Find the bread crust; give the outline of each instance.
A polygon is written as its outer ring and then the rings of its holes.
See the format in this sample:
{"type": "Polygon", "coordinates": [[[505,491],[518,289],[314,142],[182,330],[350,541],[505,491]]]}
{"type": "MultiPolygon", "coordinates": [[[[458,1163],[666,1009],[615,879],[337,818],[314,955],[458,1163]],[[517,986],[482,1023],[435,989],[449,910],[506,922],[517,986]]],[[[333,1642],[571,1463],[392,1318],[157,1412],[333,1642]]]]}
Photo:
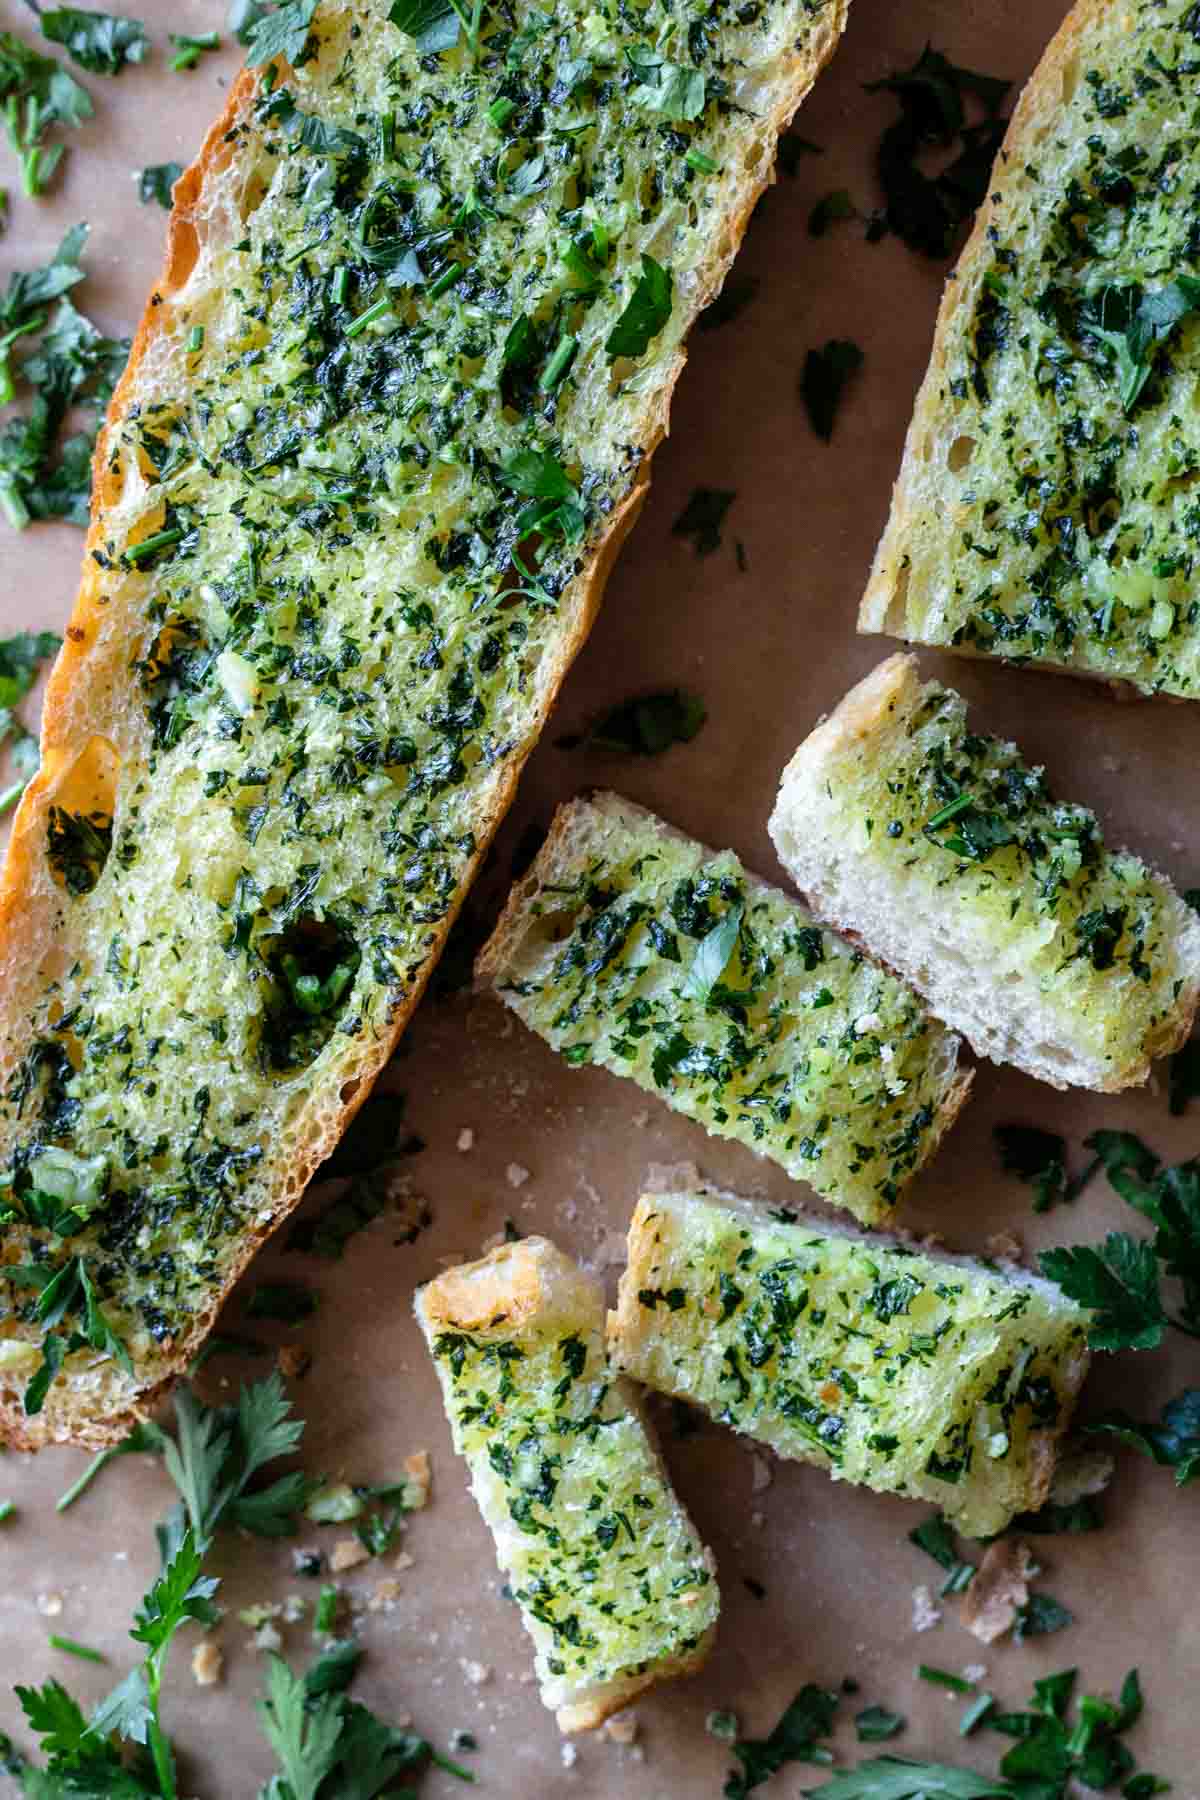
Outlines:
{"type": "MultiPolygon", "coordinates": [[[[534,1235],[512,1244],[501,1244],[483,1258],[446,1270],[418,1290],[414,1304],[419,1320],[431,1331],[446,1328],[486,1336],[493,1332],[508,1339],[539,1319],[559,1314],[576,1323],[581,1313],[591,1312],[602,1325],[604,1313],[603,1289],[548,1240],[534,1235]]],[[[606,1685],[603,1693],[556,1709],[556,1721],[564,1734],[596,1729],[642,1693],[664,1681],[699,1671],[715,1642],[716,1626],[711,1626],[688,1652],[655,1663],[651,1668],[606,1685]]],[[[622,1378],[616,1384],[622,1400],[641,1423],[669,1486],[669,1477],[634,1387],[622,1378]]],[[[714,1578],[717,1565],[707,1548],[703,1557],[714,1578]]],[[[675,1496],[684,1522],[691,1523],[687,1510],[675,1496]]]]}
{"type": "MultiPolygon", "coordinates": [[[[561,642],[537,673],[538,705],[532,728],[482,796],[475,849],[430,949],[384,1034],[350,1041],[340,1109],[329,1126],[317,1126],[311,1105],[298,1125],[303,1144],[293,1169],[281,1174],[264,1222],[248,1229],[226,1279],[186,1334],[168,1345],[154,1371],[132,1386],[114,1365],[75,1397],[70,1369],[51,1386],[42,1414],[27,1419],[13,1390],[0,1393],[0,1443],[28,1451],[56,1441],[97,1449],[122,1441],[138,1420],[146,1418],[188,1366],[234,1285],[262,1245],[296,1208],[313,1173],[330,1154],[394,1050],[423,993],[468,891],[504,815],[571,663],[588,636],[612,569],[647,495],[653,453],[668,431],[671,397],[687,357],[681,346],[647,409],[639,467],[630,492],[614,510],[581,573],[563,590],[561,642]]],[[[142,367],[195,263],[199,242],[194,217],[207,185],[238,153],[230,134],[259,92],[259,75],[244,68],[196,158],[175,185],[163,268],[135,334],[126,369],[114,392],[95,450],[91,521],[85,542],[80,589],[47,688],[41,734],[42,766],[19,804],[0,881],[0,944],[6,946],[0,976],[0,1039],[17,1048],[22,1027],[22,990],[54,945],[56,917],[39,899],[35,871],[42,855],[50,807],[94,732],[81,727],[76,693],[96,677],[88,666],[105,604],[93,551],[102,545],[109,437],[119,424],[142,367]]],[[[723,283],[761,193],[774,178],[774,145],[834,50],[845,25],[850,0],[832,0],[828,13],[778,76],[775,102],[761,123],[764,152],[755,168],[738,176],[731,216],[716,232],[712,253],[689,301],[684,334],[723,283]]],[[[128,672],[104,670],[111,685],[128,672]]],[[[285,79],[288,65],[276,58],[285,79]]]]}
{"type": "MultiPolygon", "coordinates": [[[[772,820],[788,811],[792,790],[802,796],[820,782],[825,764],[873,738],[896,712],[908,710],[922,688],[918,660],[911,651],[899,651],[888,657],[844,696],[832,713],[823,718],[797,749],[783,771],[772,820]]],[[[1094,1092],[1118,1092],[1148,1081],[1153,1063],[1179,1049],[1190,1038],[1200,1001],[1200,925],[1187,916],[1177,942],[1181,964],[1192,972],[1181,983],[1173,1008],[1147,1030],[1137,1057],[1086,1084],[1094,1092]]],[[[1062,1090],[1072,1085],[1048,1066],[1027,1072],[1062,1090]]],[[[880,953],[872,944],[834,918],[833,924],[879,959],[880,953]]],[[[899,976],[921,991],[921,984],[913,970],[897,970],[899,976]]],[[[922,995],[936,1013],[934,995],[922,995]]],[[[975,1045],[982,1055],[987,1048],[975,1045]]]]}
{"type": "MultiPolygon", "coordinates": [[[[977,294],[991,256],[992,232],[1007,203],[1006,183],[1013,163],[1012,181],[1019,183],[1029,138],[1036,138],[1036,128],[1056,112],[1065,77],[1092,28],[1116,0],[1078,0],[1053,37],[1018,100],[996,159],[987,197],[976,213],[974,224],[956,264],[947,279],[936,318],[928,367],[917,396],[892,494],[888,519],[878,544],[857,616],[858,634],[882,633],[916,643],[927,643],[971,660],[998,660],[968,644],[952,644],[911,631],[908,624],[906,548],[918,509],[919,473],[939,423],[941,387],[946,376],[947,342],[954,313],[977,294]]],[[[1135,683],[1097,671],[1047,660],[1021,658],[1022,669],[1072,676],[1101,686],[1119,698],[1147,697],[1135,683]]]]}

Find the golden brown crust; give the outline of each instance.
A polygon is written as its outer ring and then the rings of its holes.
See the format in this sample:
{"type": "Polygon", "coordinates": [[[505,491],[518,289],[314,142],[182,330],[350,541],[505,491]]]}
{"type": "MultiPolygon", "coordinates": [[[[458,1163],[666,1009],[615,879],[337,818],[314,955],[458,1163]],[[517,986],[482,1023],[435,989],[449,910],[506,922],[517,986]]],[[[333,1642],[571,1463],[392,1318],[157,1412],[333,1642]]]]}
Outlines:
{"type": "MultiPolygon", "coordinates": [[[[539,704],[533,728],[505,765],[483,803],[473,856],[420,970],[384,1034],[374,1041],[358,1040],[348,1050],[341,1109],[332,1125],[302,1119],[303,1149],[280,1183],[266,1222],[249,1230],[220,1290],[134,1393],[114,1374],[119,1399],[102,1409],[93,1391],[73,1405],[69,1372],[52,1386],[43,1413],[29,1420],[0,1370],[0,1442],[29,1451],[57,1441],[98,1449],[120,1441],[186,1370],[232,1288],[257,1251],[296,1207],[312,1174],[332,1150],[385,1065],[420,1000],[465,896],[514,795],[525,761],[537,742],[566,672],[591,630],[610,571],[647,495],[652,455],[668,429],[672,390],[687,358],[680,348],[647,415],[642,458],[633,487],[611,516],[583,571],[563,593],[561,647],[538,674],[539,704]]],[[[117,425],[149,351],[170,320],[172,304],[194,268],[199,242],[194,218],[207,185],[237,154],[230,132],[257,92],[258,76],[248,68],[239,75],[197,158],[175,185],[163,270],[133,339],[129,364],[115,390],[96,449],[92,519],[85,545],[80,589],[46,693],[42,730],[42,769],[21,798],[0,883],[0,942],[7,942],[6,968],[0,979],[0,1014],[15,1037],[24,1012],[15,969],[23,985],[52,947],[55,921],[44,901],[39,908],[37,874],[50,806],[92,733],[74,724],[78,688],[128,679],[122,661],[110,645],[105,669],[93,666],[104,599],[93,551],[102,546],[105,503],[111,499],[106,459],[108,435],[117,425]]],[[[850,0],[835,0],[804,55],[796,54],[779,77],[779,98],[762,124],[763,155],[740,189],[741,204],[726,226],[692,298],[685,330],[722,285],[758,199],[772,178],[775,141],[837,45],[850,0]]]]}

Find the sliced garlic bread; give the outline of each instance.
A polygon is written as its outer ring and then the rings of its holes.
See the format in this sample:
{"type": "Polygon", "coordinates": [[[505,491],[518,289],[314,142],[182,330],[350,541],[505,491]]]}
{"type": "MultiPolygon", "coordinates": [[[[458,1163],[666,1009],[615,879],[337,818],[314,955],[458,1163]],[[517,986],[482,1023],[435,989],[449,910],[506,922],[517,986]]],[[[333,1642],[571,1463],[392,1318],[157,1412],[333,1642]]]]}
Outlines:
{"type": "Polygon", "coordinates": [[[781,859],[820,917],[850,934],[913,984],[936,1016],[964,1035],[979,1054],[1014,1065],[1050,1084],[1113,1091],[1146,1081],[1153,1060],[1176,1049],[1188,1036],[1200,992],[1200,920],[1169,884],[1128,851],[1109,851],[1094,813],[1053,797],[1042,769],[1025,766],[1014,745],[969,731],[962,697],[935,682],[921,684],[915,658],[898,654],[860,682],[802,744],[785,770],[769,828],[781,859]]]}
{"type": "Polygon", "coordinates": [[[456,1448],[468,1463],[473,1493],[496,1542],[496,1552],[535,1648],[542,1697],[565,1732],[595,1727],[649,1686],[702,1665],[715,1633],[719,1602],[713,1563],[673,1490],[628,1386],[606,1363],[603,1290],[548,1241],[533,1237],[500,1247],[479,1261],[449,1269],[417,1292],[416,1313],[438,1371],[456,1448]]]}
{"type": "Polygon", "coordinates": [[[411,1014],[642,499],[692,319],[719,286],[772,162],[777,136],[838,38],[847,0],[765,0],[748,8],[716,4],[686,32],[664,0],[634,10],[564,1],[482,8],[477,43],[444,7],[420,46],[389,20],[386,0],[321,0],[302,55],[241,76],[198,161],[178,183],[167,257],[100,443],[82,590],[46,700],[42,770],[20,806],[0,891],[0,1155],[9,1279],[0,1283],[0,1434],[19,1444],[115,1441],[191,1358],[237,1273],[291,1208],[368,1090],[411,1014]]]}
{"type": "Polygon", "coordinates": [[[928,371],[919,394],[889,517],[860,613],[859,628],[965,652],[1025,660],[1177,696],[1200,694],[1200,618],[1195,581],[1197,445],[1191,423],[1200,359],[1200,253],[1191,198],[1200,177],[1200,144],[1193,125],[1198,16],[1188,0],[1080,0],[1062,24],[1017,107],[968,244],[944,293],[928,371]]]}
{"type": "Polygon", "coordinates": [[[747,873],[732,852],[715,853],[679,834],[652,814],[610,793],[562,806],[533,868],[515,888],[477,967],[477,977],[572,1064],[596,1063],[633,1080],[716,1135],[742,1141],[865,1222],[888,1218],[905,1186],[934,1150],[966,1097],[971,1076],[957,1069],[958,1039],[931,1019],[911,990],[834,933],[822,929],[798,902],[747,873]]]}
{"type": "Polygon", "coordinates": [[[607,1329],[612,1362],[648,1386],[684,1399],[788,1458],[817,1463],[837,1478],[936,1503],[966,1535],[987,1536],[1002,1530],[1015,1513],[1040,1506],[1049,1491],[1056,1437],[1064,1430],[1088,1365],[1085,1314],[1049,1283],[1027,1274],[917,1253],[892,1242],[773,1217],[743,1201],[702,1189],[644,1195],[630,1224],[628,1264],[607,1329]]]}

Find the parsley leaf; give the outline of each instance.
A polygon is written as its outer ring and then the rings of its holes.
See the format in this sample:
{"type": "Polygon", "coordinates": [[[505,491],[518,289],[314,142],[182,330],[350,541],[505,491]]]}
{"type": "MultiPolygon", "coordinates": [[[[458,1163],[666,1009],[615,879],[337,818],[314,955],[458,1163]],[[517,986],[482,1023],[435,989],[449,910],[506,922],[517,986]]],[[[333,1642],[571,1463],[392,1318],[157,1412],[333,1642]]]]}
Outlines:
{"type": "Polygon", "coordinates": [[[139,20],[69,6],[41,12],[39,16],[40,28],[48,39],[63,46],[77,64],[93,74],[117,76],[125,66],[142,62],[149,48],[149,41],[144,24],[139,20]]]}
{"type": "Polygon", "coordinates": [[[310,28],[317,8],[317,0],[285,0],[272,11],[263,13],[245,26],[245,41],[248,47],[247,67],[258,67],[279,56],[294,66],[300,61],[307,45],[310,28]]]}
{"type": "Polygon", "coordinates": [[[1109,284],[1090,296],[1081,311],[1081,326],[1088,335],[1107,346],[1117,378],[1123,410],[1127,415],[1133,410],[1152,372],[1155,349],[1168,338],[1176,326],[1200,309],[1200,280],[1182,275],[1163,287],[1146,293],[1138,284],[1109,284]]]}
{"type": "Polygon", "coordinates": [[[55,655],[62,644],[60,637],[52,631],[20,632],[0,642],[0,707],[8,709],[19,703],[33,687],[43,661],[55,655]]]}
{"type": "Polygon", "coordinates": [[[735,903],[725,914],[700,940],[681,986],[681,992],[686,997],[707,1005],[737,945],[743,916],[743,904],[735,903]]]}
{"type": "Polygon", "coordinates": [[[720,291],[700,315],[697,323],[699,330],[715,330],[734,321],[757,294],[760,284],[757,278],[750,276],[740,276],[730,273],[725,279],[720,291]]]}
{"type": "Polygon", "coordinates": [[[809,215],[808,230],[810,235],[816,237],[824,236],[832,224],[857,217],[857,210],[848,190],[842,189],[829,192],[817,201],[809,215]]]}
{"type": "Polygon", "coordinates": [[[1089,1329],[1088,1341],[1094,1348],[1111,1350],[1155,1348],[1161,1343],[1168,1321],[1161,1302],[1156,1261],[1151,1244],[1122,1233],[1109,1233],[1102,1247],[1081,1246],[1049,1250],[1040,1255],[1041,1272],[1058,1283],[1066,1295],[1097,1314],[1089,1329]]]}
{"type": "Polygon", "coordinates": [[[840,1772],[808,1794],[820,1800],[993,1800],[1012,1800],[1014,1791],[1005,1780],[986,1777],[977,1772],[926,1762],[917,1763],[905,1758],[883,1756],[840,1772]]]}
{"type": "Polygon", "coordinates": [[[183,173],[183,165],[177,162],[170,161],[156,165],[148,165],[141,170],[138,183],[139,198],[143,204],[156,202],[167,211],[172,207],[172,188],[183,173]]]}
{"type": "Polygon", "coordinates": [[[942,1595],[963,1592],[969,1585],[975,1573],[975,1566],[959,1557],[954,1534],[942,1514],[934,1513],[908,1533],[909,1541],[933,1558],[948,1573],[940,1591],[942,1595]]]}
{"type": "Polygon", "coordinates": [[[5,101],[10,142],[20,158],[24,192],[36,198],[46,187],[65,151],[61,144],[44,144],[45,133],[57,123],[75,128],[93,115],[92,101],[84,88],[53,58],[41,56],[11,32],[0,32],[0,99],[5,101]]]}
{"type": "Polygon", "coordinates": [[[831,1753],[816,1741],[831,1734],[839,1695],[807,1683],[788,1706],[768,1736],[760,1740],[737,1740],[732,1751],[742,1764],[741,1770],[731,1773],[723,1790],[726,1800],[739,1800],[764,1783],[789,1761],[829,1762],[831,1753]]]}
{"type": "Polygon", "coordinates": [[[318,1295],[312,1290],[298,1283],[260,1283],[253,1289],[246,1310],[247,1318],[264,1318],[288,1324],[294,1324],[312,1316],[318,1308],[318,1295]]]}
{"type": "Polygon", "coordinates": [[[671,529],[672,535],[691,539],[697,556],[707,556],[719,549],[722,541],[721,530],[726,515],[736,496],[736,490],[720,490],[701,486],[694,489],[684,509],[673,522],[671,529]]]}
{"type": "Polygon", "coordinates": [[[1025,1603],[1018,1609],[1013,1632],[1014,1642],[1021,1643],[1030,1637],[1053,1634],[1071,1625],[1075,1618],[1065,1607],[1048,1595],[1034,1592],[1025,1603]]]}
{"type": "Polygon", "coordinates": [[[1065,1138],[1032,1126],[1002,1124],[994,1127],[993,1136],[1000,1152],[1002,1167],[1034,1187],[1033,1209],[1036,1214],[1048,1211],[1056,1204],[1074,1201],[1102,1165],[1102,1158],[1097,1154],[1077,1176],[1069,1177],[1067,1171],[1067,1150],[1065,1138]]]}
{"type": "Polygon", "coordinates": [[[706,104],[706,84],[703,72],[695,67],[669,62],[644,47],[634,47],[626,51],[628,62],[640,79],[629,95],[631,103],[675,121],[690,122],[701,116],[706,104]]]}
{"type": "Polygon", "coordinates": [[[395,0],[388,15],[390,21],[411,38],[422,54],[436,53],[451,48],[457,43],[461,24],[460,15],[450,0],[395,0]]]}
{"type": "Polygon", "coordinates": [[[556,739],[557,747],[567,749],[582,747],[596,752],[613,754],[658,755],[677,743],[690,742],[706,722],[706,707],[700,698],[681,689],[671,689],[631,698],[603,714],[583,733],[556,739]]]}
{"type": "Polygon", "coordinates": [[[897,1735],[905,1729],[907,1722],[903,1716],[881,1706],[875,1705],[862,1710],[855,1717],[856,1736],[860,1743],[885,1741],[897,1735]]]}
{"type": "Polygon", "coordinates": [[[651,341],[660,334],[670,320],[673,304],[673,273],[643,252],[641,270],[629,299],[609,333],[605,345],[606,354],[613,360],[620,357],[639,358],[645,353],[651,341]]]}
{"type": "Polygon", "coordinates": [[[1157,1464],[1174,1469],[1177,1486],[1183,1486],[1200,1477],[1200,1389],[1190,1388],[1184,1390],[1164,1406],[1158,1424],[1137,1421],[1121,1410],[1110,1412],[1088,1426],[1089,1431],[1111,1434],[1147,1455],[1157,1464]]]}
{"type": "Polygon", "coordinates": [[[854,341],[833,339],[827,342],[821,350],[808,350],[801,378],[801,394],[814,431],[825,442],[831,441],[836,416],[845,387],[864,361],[864,353],[854,341]]]}
{"type": "Polygon", "coordinates": [[[263,1731],[279,1762],[290,1800],[314,1800],[324,1780],[333,1771],[338,1759],[337,1747],[343,1724],[341,1708],[335,1694],[309,1695],[304,1683],[279,1656],[271,1656],[268,1669],[268,1695],[256,1707],[263,1731]]]}

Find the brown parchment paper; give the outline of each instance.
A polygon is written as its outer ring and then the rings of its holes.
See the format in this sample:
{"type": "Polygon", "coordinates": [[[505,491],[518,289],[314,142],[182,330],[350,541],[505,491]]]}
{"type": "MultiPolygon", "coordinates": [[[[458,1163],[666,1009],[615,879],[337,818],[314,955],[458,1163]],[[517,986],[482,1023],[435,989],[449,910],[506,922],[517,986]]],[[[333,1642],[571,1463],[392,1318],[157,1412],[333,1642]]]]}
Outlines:
{"type": "MultiPolygon", "coordinates": [[[[238,1330],[249,1285],[265,1277],[310,1281],[322,1300],[315,1320],[297,1329],[254,1323],[261,1341],[305,1344],[313,1364],[290,1388],[306,1421],[305,1466],[354,1481],[383,1481],[417,1448],[433,1454],[434,1502],[405,1531],[410,1569],[377,1561],[342,1578],[363,1610],[361,1696],[391,1717],[406,1713],[443,1748],[457,1726],[475,1733],[480,1793],[533,1799],[719,1796],[730,1757],[704,1730],[710,1708],[733,1708],[748,1732],[764,1733],[802,1682],[859,1681],[837,1743],[853,1761],[852,1713],[876,1701],[904,1713],[910,1726],[885,1749],[995,1769],[1006,1739],[957,1736],[960,1702],[915,1679],[915,1664],[987,1665],[985,1685],[1005,1703],[1024,1704],[1036,1675],[1075,1664],[1090,1692],[1111,1689],[1138,1664],[1149,1703],[1129,1743],[1186,1800],[1200,1794],[1198,1487],[1176,1493],[1169,1474],[1122,1454],[1099,1533],[1034,1540],[1044,1586],[1077,1615],[1060,1636],[986,1650],[958,1624],[954,1600],[937,1629],[913,1634],[913,1587],[940,1574],[905,1538],[925,1510],[764,1459],[713,1426],[664,1443],[678,1485],[718,1558],[725,1610],[708,1671],[639,1703],[636,1744],[582,1738],[568,1754],[537,1699],[517,1612],[501,1595],[489,1537],[466,1493],[410,1310],[412,1288],[450,1258],[474,1254],[505,1222],[547,1233],[614,1281],[621,1235],[648,1164],[689,1158],[726,1184],[781,1202],[799,1197],[780,1172],[704,1135],[601,1070],[571,1071],[489,1001],[464,994],[424,1004],[388,1076],[426,1147],[406,1163],[435,1220],[412,1244],[384,1218],[331,1263],[268,1250],[225,1315],[238,1330]]],[[[871,152],[894,104],[861,85],[913,60],[928,39],[961,64],[1024,80],[1063,14],[1062,0],[855,0],[846,40],[800,116],[801,133],[823,147],[764,199],[735,272],[760,284],[736,324],[696,334],[649,501],[475,898],[479,909],[496,909],[521,831],[585,785],[611,784],[772,879],[781,879],[764,826],[782,764],[819,715],[891,646],[855,637],[854,617],[928,349],[944,268],[848,223],[811,238],[807,216],[821,194],[846,186],[864,211],[879,203],[871,152]],[[552,740],[631,692],[680,682],[705,696],[710,719],[698,739],[655,760],[625,760],[558,749],[552,740]],[[855,338],[867,357],[826,447],[812,435],[796,387],[805,352],[834,336],[855,338]],[[737,489],[721,550],[702,560],[670,530],[694,486],[737,489]]],[[[139,1456],[115,1462],[74,1509],[56,1517],[53,1501],[85,1465],[81,1453],[0,1457],[0,1491],[19,1511],[0,1531],[0,1726],[24,1738],[10,1685],[56,1675],[92,1702],[137,1659],[125,1633],[157,1563],[151,1526],[174,1496],[160,1465],[139,1456]],[[109,1666],[79,1664],[47,1647],[53,1630],[100,1648],[109,1666]]],[[[76,219],[93,224],[79,304],[109,330],[131,329],[160,264],[165,217],[137,201],[133,172],[150,162],[190,160],[237,64],[232,41],[186,76],[168,71],[166,32],[224,26],[213,0],[140,0],[156,42],[150,61],[112,81],[88,77],[98,116],[76,135],[51,198],[24,201],[10,157],[2,178],[16,191],[0,271],[42,260],[76,219]]],[[[1016,736],[1065,794],[1098,806],[1111,830],[1190,885],[1200,882],[1200,706],[1115,702],[1063,678],[928,658],[970,696],[980,726],[1016,736]]],[[[1062,1130],[1074,1146],[1097,1125],[1134,1129],[1172,1160],[1200,1148],[1200,1115],[1170,1119],[1163,1087],[1109,1101],[1054,1092],[985,1064],[966,1115],[914,1195],[907,1219],[962,1251],[983,1251],[992,1232],[1015,1229],[1030,1250],[1138,1224],[1100,1182],[1071,1210],[1034,1218],[1027,1190],[999,1172],[990,1129],[1006,1119],[1062,1130]]],[[[183,1755],[183,1792],[207,1800],[251,1798],[273,1767],[251,1711],[264,1671],[236,1610],[317,1590],[292,1572],[292,1546],[224,1537],[212,1556],[223,1583],[225,1682],[203,1692],[191,1682],[185,1636],[169,1677],[164,1715],[183,1755]]],[[[0,626],[62,625],[74,596],[82,538],[74,528],[41,524],[20,535],[0,527],[0,626]]],[[[1145,1416],[1200,1373],[1200,1351],[1180,1340],[1156,1354],[1098,1359],[1082,1415],[1119,1403],[1145,1416]]],[[[221,1359],[203,1377],[211,1397],[266,1366],[221,1359]]],[[[823,1779],[821,1769],[790,1767],[766,1790],[784,1800],[823,1779]]],[[[294,1664],[312,1654],[308,1623],[280,1627],[294,1664]]],[[[31,13],[3,0],[2,23],[33,36],[31,13]]],[[[310,1530],[299,1542],[329,1549],[346,1530],[310,1530]]],[[[463,1791],[436,1772],[425,1792],[463,1791]]]]}

